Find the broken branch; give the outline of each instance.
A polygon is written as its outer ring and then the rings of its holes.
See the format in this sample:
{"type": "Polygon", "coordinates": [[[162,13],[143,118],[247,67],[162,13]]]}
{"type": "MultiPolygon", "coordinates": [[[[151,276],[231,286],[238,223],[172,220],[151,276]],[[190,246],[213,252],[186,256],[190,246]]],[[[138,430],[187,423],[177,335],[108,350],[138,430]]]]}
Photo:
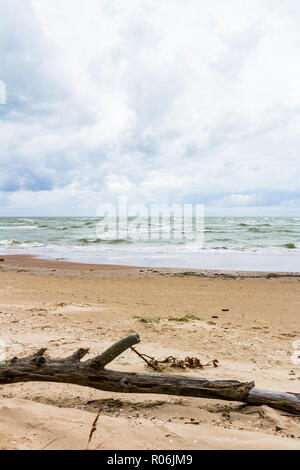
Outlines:
{"type": "Polygon", "coordinates": [[[129,393],[150,393],[218,399],[243,402],[252,405],[266,405],[295,414],[300,414],[300,394],[274,392],[255,389],[254,382],[241,382],[234,380],[209,380],[202,378],[153,373],[149,374],[106,370],[105,366],[129,348],[140,341],[138,335],[131,335],[114,344],[100,355],[86,361],[80,361],[87,353],[88,349],[80,349],[70,356],[64,359],[51,359],[44,356],[46,349],[41,349],[35,354],[21,359],[15,358],[0,365],[0,385],[34,381],[66,383],[84,386],[106,391],[129,393]]]}

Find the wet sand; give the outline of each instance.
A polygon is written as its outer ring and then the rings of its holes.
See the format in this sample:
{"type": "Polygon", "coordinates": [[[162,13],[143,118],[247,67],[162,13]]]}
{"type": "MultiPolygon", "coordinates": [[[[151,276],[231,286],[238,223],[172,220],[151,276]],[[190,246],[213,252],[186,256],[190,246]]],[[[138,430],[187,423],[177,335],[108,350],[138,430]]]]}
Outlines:
{"type": "MultiPolygon", "coordinates": [[[[97,354],[117,340],[131,333],[140,333],[141,342],[136,349],[156,358],[198,356],[204,364],[213,359],[219,359],[219,368],[208,367],[202,370],[175,370],[167,368],[166,373],[221,379],[254,380],[258,388],[300,393],[300,367],[292,363],[293,343],[300,338],[300,277],[289,274],[281,275],[270,273],[247,273],[147,268],[73,263],[45,260],[23,255],[0,256],[0,276],[1,296],[0,307],[1,329],[0,339],[6,343],[6,357],[27,355],[42,347],[47,347],[50,356],[64,357],[80,347],[90,347],[90,356],[97,354]],[[188,321],[177,321],[187,316],[188,321]]],[[[0,447],[10,449],[85,449],[95,414],[101,409],[98,428],[90,444],[91,449],[113,449],[117,448],[142,449],[255,449],[300,449],[300,419],[282,416],[282,412],[266,407],[251,407],[236,403],[161,395],[123,394],[98,391],[72,385],[44,384],[37,382],[0,386],[0,447]]],[[[112,363],[111,367],[120,370],[151,372],[132,351],[128,351],[112,363]]]]}

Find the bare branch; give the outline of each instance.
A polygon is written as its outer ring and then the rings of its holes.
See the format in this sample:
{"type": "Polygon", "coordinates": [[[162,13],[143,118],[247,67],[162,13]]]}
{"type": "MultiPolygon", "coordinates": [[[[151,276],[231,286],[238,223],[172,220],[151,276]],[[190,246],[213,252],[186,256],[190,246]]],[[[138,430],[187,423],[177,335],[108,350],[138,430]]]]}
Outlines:
{"type": "Polygon", "coordinates": [[[65,361],[72,361],[77,362],[81,360],[87,353],[88,355],[89,349],[85,349],[81,348],[76,351],[70,356],[65,359],[65,361]]]}
{"type": "Polygon", "coordinates": [[[254,382],[241,382],[234,380],[207,380],[202,378],[153,373],[135,373],[107,370],[103,367],[110,362],[131,346],[139,342],[139,335],[132,335],[116,343],[102,354],[90,360],[84,362],[80,360],[89,351],[85,349],[80,349],[70,356],[64,359],[53,359],[43,357],[45,348],[30,356],[22,359],[15,358],[0,364],[0,385],[33,381],[67,383],[90,387],[100,390],[127,393],[144,393],[186,396],[208,398],[243,402],[252,405],[267,405],[296,415],[300,414],[300,395],[296,393],[281,393],[255,389],[254,382]]]}
{"type": "Polygon", "coordinates": [[[121,340],[114,344],[100,355],[92,359],[88,362],[90,366],[96,369],[105,367],[108,364],[130,347],[140,342],[139,334],[133,334],[121,340]]]}

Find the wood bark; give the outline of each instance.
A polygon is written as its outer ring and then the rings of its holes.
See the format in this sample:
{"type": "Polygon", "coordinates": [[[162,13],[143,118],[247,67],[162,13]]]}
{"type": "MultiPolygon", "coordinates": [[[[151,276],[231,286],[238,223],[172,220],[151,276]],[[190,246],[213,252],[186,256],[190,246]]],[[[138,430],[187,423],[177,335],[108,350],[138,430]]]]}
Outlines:
{"type": "Polygon", "coordinates": [[[105,369],[105,366],[121,354],[127,349],[140,341],[139,335],[131,335],[116,343],[100,355],[86,361],[81,360],[90,351],[86,349],[80,349],[70,356],[63,359],[51,359],[44,356],[45,348],[32,355],[21,359],[15,358],[0,364],[0,385],[22,382],[37,381],[75,384],[106,391],[129,393],[143,393],[162,394],[217,399],[242,402],[252,405],[268,405],[292,413],[300,413],[300,395],[291,393],[280,393],[255,389],[254,382],[241,382],[234,380],[209,380],[201,378],[165,374],[124,372],[105,369]]]}

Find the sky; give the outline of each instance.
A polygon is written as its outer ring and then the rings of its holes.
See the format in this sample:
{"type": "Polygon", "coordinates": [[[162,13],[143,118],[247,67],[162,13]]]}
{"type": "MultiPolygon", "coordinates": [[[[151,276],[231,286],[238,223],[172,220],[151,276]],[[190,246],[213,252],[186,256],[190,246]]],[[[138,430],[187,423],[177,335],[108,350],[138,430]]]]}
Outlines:
{"type": "Polygon", "coordinates": [[[129,203],[182,203],[204,204],[206,215],[300,215],[300,1],[293,0],[101,0],[0,0],[0,216],[95,215],[99,204],[116,202],[119,196],[127,196],[129,203]]]}

